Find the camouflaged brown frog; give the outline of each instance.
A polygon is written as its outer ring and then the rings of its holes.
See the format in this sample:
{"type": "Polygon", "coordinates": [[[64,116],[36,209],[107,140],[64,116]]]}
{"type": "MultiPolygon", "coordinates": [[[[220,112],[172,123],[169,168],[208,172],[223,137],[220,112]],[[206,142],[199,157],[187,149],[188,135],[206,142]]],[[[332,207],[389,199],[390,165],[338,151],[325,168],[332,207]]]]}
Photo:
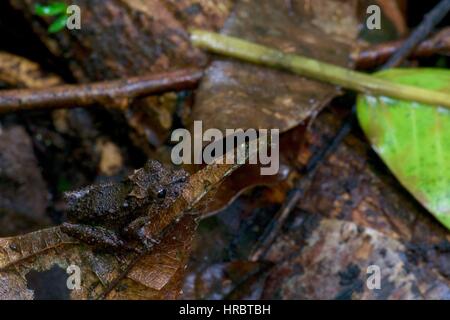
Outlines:
{"type": "Polygon", "coordinates": [[[64,232],[73,237],[102,250],[137,250],[150,246],[153,239],[144,239],[138,234],[138,230],[134,226],[139,224],[134,222],[152,215],[170,206],[180,194],[187,181],[187,173],[183,170],[171,170],[167,169],[157,161],[149,160],[143,168],[137,170],[121,182],[117,183],[108,183],[90,186],[77,191],[66,193],[69,206],[68,218],[69,222],[63,223],[61,227],[64,232]]]}

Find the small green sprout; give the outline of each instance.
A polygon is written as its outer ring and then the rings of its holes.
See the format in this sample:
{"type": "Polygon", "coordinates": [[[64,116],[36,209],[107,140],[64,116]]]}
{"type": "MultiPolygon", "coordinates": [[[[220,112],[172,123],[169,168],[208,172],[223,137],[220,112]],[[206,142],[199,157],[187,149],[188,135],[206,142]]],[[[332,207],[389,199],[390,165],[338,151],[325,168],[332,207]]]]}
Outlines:
{"type": "Polygon", "coordinates": [[[34,9],[36,15],[43,17],[49,17],[58,16],[56,20],[49,26],[48,31],[50,33],[56,33],[62,30],[66,25],[68,19],[67,12],[67,4],[59,2],[54,2],[56,3],[51,3],[46,5],[40,4],[35,4],[34,9]]]}

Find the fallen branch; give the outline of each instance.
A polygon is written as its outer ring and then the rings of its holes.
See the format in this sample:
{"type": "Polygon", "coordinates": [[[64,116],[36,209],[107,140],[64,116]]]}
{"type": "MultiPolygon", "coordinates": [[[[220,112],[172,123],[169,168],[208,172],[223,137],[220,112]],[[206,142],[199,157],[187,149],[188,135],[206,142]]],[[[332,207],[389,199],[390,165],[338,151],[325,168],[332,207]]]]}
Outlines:
{"type": "MultiPolygon", "coordinates": [[[[404,44],[405,40],[394,41],[380,44],[361,49],[353,53],[351,57],[357,69],[366,69],[373,68],[384,63],[404,44]]],[[[441,54],[450,55],[450,28],[447,27],[443,29],[431,38],[421,42],[411,54],[411,58],[417,58],[428,57],[437,54],[441,54]]]]}
{"type": "Polygon", "coordinates": [[[287,54],[278,50],[237,38],[211,32],[199,30],[193,30],[191,33],[191,39],[194,45],[208,50],[212,52],[236,58],[253,63],[265,65],[276,68],[284,69],[309,78],[329,83],[360,92],[377,96],[385,96],[402,100],[413,101],[425,104],[434,105],[445,107],[450,109],[450,94],[445,92],[440,92],[396,83],[375,77],[371,75],[355,71],[306,57],[293,54],[287,54]]]}
{"type": "Polygon", "coordinates": [[[116,80],[89,84],[69,85],[64,85],[47,88],[31,89],[17,89],[0,91],[0,112],[9,112],[23,110],[49,109],[75,107],[88,106],[96,104],[101,104],[108,107],[127,108],[133,99],[140,97],[171,91],[177,91],[191,89],[196,87],[203,74],[202,70],[190,68],[168,72],[129,78],[121,80],[116,80]]]}

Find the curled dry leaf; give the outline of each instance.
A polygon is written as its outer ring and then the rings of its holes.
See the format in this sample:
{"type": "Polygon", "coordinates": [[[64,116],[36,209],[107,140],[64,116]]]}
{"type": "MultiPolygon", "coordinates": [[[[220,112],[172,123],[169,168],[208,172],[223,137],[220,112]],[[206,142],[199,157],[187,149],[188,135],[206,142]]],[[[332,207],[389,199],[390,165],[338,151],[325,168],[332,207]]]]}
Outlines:
{"type": "Polygon", "coordinates": [[[408,29],[407,23],[405,17],[406,5],[405,1],[401,0],[390,1],[386,0],[377,0],[378,5],[380,6],[382,11],[389,19],[394,25],[399,37],[403,37],[407,33],[408,29]]]}

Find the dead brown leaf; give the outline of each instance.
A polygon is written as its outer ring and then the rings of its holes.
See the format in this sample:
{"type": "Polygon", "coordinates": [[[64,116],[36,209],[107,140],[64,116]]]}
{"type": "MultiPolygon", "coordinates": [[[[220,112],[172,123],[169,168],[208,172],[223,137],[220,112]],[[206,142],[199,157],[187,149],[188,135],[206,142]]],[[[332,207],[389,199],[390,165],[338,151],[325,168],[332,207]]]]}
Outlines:
{"type": "MultiPolygon", "coordinates": [[[[223,59],[217,59],[209,67],[197,93],[192,116],[192,120],[202,120],[205,129],[216,128],[223,130],[227,128],[277,128],[284,132],[307,120],[340,92],[335,87],[280,71],[223,59]]],[[[226,34],[243,38],[250,41],[277,48],[290,53],[297,53],[339,65],[347,65],[351,44],[356,39],[357,25],[355,13],[356,8],[350,2],[334,1],[326,1],[326,5],[320,1],[296,1],[292,8],[283,0],[241,0],[235,7],[233,13],[227,21],[222,31],[226,34]],[[338,8],[338,10],[315,10],[316,6],[321,8],[338,8]],[[313,8],[309,7],[313,2],[313,8]],[[345,33],[341,28],[345,27],[345,33]]]]}

